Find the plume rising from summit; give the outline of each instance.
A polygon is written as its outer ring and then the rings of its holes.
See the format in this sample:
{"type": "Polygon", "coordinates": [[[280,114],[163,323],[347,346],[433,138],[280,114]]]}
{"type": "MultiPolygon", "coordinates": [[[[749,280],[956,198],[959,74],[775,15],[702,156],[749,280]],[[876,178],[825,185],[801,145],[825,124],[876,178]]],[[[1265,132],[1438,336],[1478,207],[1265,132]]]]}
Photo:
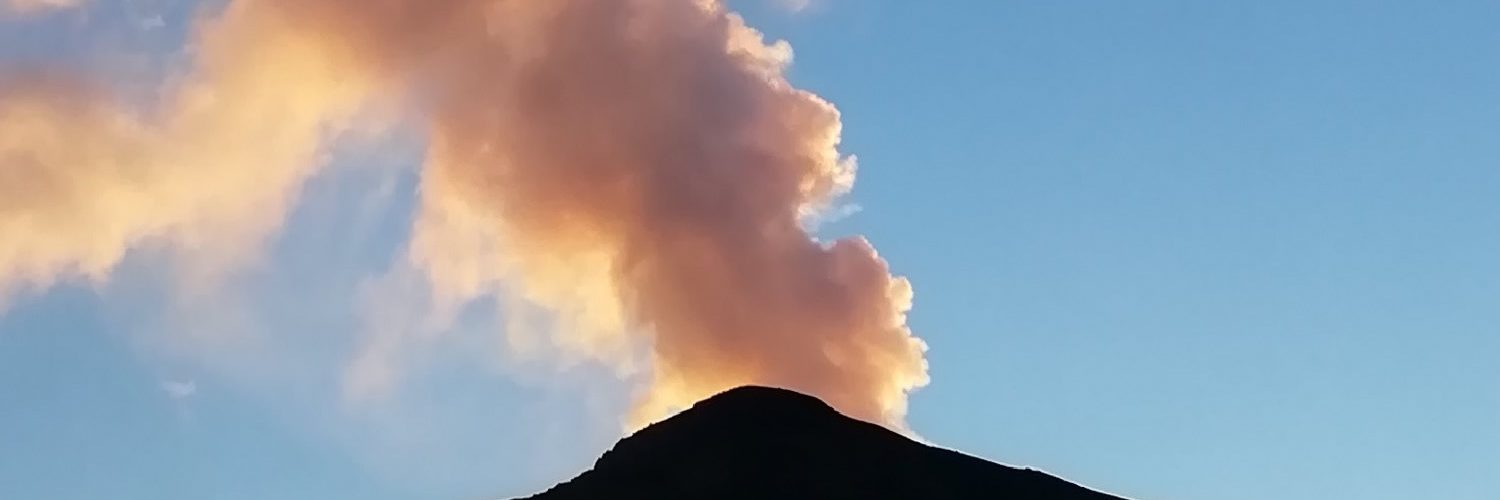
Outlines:
{"type": "Polygon", "coordinates": [[[696,0],[233,0],[197,29],[195,61],[157,109],[135,110],[85,86],[6,84],[0,95],[0,175],[7,178],[0,208],[0,287],[43,287],[62,277],[105,277],[129,249],[155,240],[225,266],[232,249],[253,248],[281,223],[302,183],[320,167],[327,142],[372,107],[397,105],[427,137],[428,148],[407,257],[440,302],[455,306],[512,292],[559,315],[556,346],[648,373],[633,421],[646,422],[729,387],[747,384],[777,385],[817,395],[852,416],[900,427],[907,394],[927,381],[923,344],[905,327],[912,291],[860,237],[822,243],[803,224],[852,187],[855,161],[839,152],[840,116],[830,103],[790,85],[783,74],[792,56],[786,43],[771,43],[716,1],[696,0]]]}

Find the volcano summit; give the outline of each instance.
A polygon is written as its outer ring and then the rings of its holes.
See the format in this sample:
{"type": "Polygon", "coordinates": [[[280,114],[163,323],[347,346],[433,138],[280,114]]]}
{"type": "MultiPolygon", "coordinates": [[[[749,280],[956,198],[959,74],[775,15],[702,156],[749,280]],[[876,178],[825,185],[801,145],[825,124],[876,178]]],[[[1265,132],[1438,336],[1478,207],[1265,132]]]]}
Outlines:
{"type": "Polygon", "coordinates": [[[817,398],[782,389],[748,386],[730,390],[699,402],[676,416],[650,426],[622,440],[598,459],[591,470],[530,498],[534,500],[611,499],[935,499],[968,498],[1031,500],[1123,500],[1114,496],[1094,491],[1036,470],[1009,467],[954,451],[921,444],[880,426],[846,417],[817,398]]]}

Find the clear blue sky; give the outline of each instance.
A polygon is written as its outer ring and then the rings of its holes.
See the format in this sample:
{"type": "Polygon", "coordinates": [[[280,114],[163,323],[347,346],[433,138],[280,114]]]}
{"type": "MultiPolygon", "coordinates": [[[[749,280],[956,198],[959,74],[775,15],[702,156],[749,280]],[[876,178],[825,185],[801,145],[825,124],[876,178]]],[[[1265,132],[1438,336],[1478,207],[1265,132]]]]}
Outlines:
{"type": "MultiPolygon", "coordinates": [[[[863,211],[821,229],[826,235],[865,234],[917,289],[911,325],[930,344],[932,384],[912,397],[910,424],[929,440],[1003,462],[1036,466],[1095,487],[1147,500],[1500,499],[1500,29],[1500,3],[1492,1],[1270,0],[1254,2],[821,0],[799,15],[776,10],[769,1],[741,0],[752,24],[795,45],[794,82],[834,101],[845,114],[845,150],[860,156],[861,176],[851,199],[863,211]]],[[[0,499],[480,498],[528,493],[579,471],[609,444],[625,394],[582,366],[555,377],[517,366],[465,366],[428,372],[398,403],[354,411],[334,400],[338,357],[359,325],[349,306],[365,277],[400,251],[413,179],[400,175],[372,218],[367,195],[385,180],[337,169],[313,184],[262,268],[238,287],[252,320],[208,314],[192,325],[250,321],[286,346],[274,369],[230,369],[162,347],[166,301],[151,255],[133,256],[107,286],[59,288],[13,300],[0,318],[0,499]]],[[[0,61],[93,61],[101,47],[168,50],[188,8],[171,1],[96,6],[92,16],[0,24],[0,61]],[[163,15],[167,26],[149,37],[119,30],[118,15],[163,15]]],[[[338,163],[415,161],[415,152],[343,153],[338,163]]]]}

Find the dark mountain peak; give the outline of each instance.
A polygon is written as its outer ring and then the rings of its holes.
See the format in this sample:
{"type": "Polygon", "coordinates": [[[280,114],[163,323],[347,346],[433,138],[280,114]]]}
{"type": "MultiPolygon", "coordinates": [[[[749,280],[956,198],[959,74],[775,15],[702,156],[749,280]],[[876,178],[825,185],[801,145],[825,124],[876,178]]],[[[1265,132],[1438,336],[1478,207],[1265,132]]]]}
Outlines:
{"type": "Polygon", "coordinates": [[[1013,468],[949,450],[923,445],[880,426],[846,417],[819,399],[785,389],[749,386],[729,390],[704,400],[677,415],[650,426],[619,442],[596,462],[594,468],[533,498],[543,500],[590,499],[656,499],[847,498],[871,499],[956,498],[1088,500],[1119,500],[1035,470],[1013,468]]]}
{"type": "Polygon", "coordinates": [[[790,390],[760,386],[741,386],[700,401],[669,419],[653,424],[618,443],[595,463],[595,470],[619,468],[637,469],[645,465],[668,465],[661,462],[691,457],[696,460],[741,462],[754,458],[766,458],[785,451],[791,440],[805,439],[807,433],[818,433],[849,420],[820,399],[790,390]]]}
{"type": "Polygon", "coordinates": [[[780,388],[750,385],[730,389],[696,403],[687,411],[698,411],[706,413],[722,413],[757,414],[764,416],[802,414],[806,415],[819,414],[825,415],[837,413],[833,408],[818,398],[794,391],[780,388]]]}
{"type": "Polygon", "coordinates": [[[670,428],[678,432],[685,432],[689,429],[723,433],[731,429],[743,431],[749,428],[763,428],[772,427],[788,429],[840,420],[845,418],[833,408],[818,398],[786,389],[762,386],[741,386],[715,395],[694,404],[689,408],[667,420],[654,424],[637,434],[650,434],[661,428],[670,428]]]}

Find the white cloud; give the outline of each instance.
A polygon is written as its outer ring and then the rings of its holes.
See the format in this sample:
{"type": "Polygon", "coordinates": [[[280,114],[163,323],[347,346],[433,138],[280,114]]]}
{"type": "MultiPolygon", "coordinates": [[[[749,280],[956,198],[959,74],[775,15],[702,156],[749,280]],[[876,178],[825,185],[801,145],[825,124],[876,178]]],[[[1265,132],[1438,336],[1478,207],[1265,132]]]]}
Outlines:
{"type": "Polygon", "coordinates": [[[164,19],[160,14],[150,16],[141,18],[137,20],[138,27],[144,31],[148,31],[162,28],[166,26],[166,23],[164,19]]]}
{"type": "Polygon", "coordinates": [[[161,382],[161,389],[170,397],[174,400],[184,400],[193,396],[197,393],[197,387],[196,382],[191,380],[185,381],[169,381],[161,382]]]}
{"type": "Polygon", "coordinates": [[[781,7],[790,11],[791,12],[800,12],[805,10],[813,4],[813,0],[777,0],[777,2],[781,7]]]}

